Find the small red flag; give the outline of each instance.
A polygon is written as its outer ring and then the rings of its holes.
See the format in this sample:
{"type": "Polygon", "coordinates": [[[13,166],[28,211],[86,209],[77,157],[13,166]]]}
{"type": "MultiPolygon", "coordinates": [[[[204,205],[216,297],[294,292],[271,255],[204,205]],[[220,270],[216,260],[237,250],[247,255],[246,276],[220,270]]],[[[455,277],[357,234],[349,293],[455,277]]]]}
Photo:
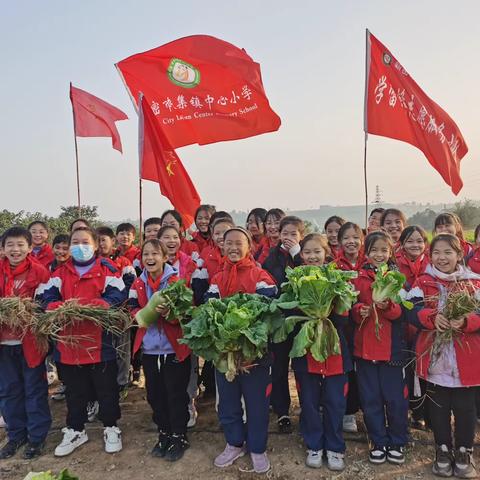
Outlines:
{"type": "Polygon", "coordinates": [[[173,148],[197,143],[201,145],[222,141],[239,139],[278,130],[282,121],[270,107],[262,82],[260,67],[245,51],[229,43],[211,36],[203,35],[196,35],[178,39],[155,49],[129,57],[115,64],[135,104],[141,91],[147,97],[157,122],[164,131],[173,148]]]}
{"type": "Polygon", "coordinates": [[[140,172],[141,178],[159,183],[161,193],[169,199],[175,209],[182,215],[185,225],[190,226],[194,221],[194,214],[200,203],[200,198],[188,174],[178,156],[158,124],[146,98],[142,96],[139,111],[139,146],[140,172]]]}
{"type": "Polygon", "coordinates": [[[122,147],[119,133],[115,125],[115,121],[128,119],[127,115],[117,108],[95,96],[70,84],[70,99],[71,99],[75,123],[75,135],[81,137],[112,137],[112,147],[122,153],[122,147]]]}
{"type": "Polygon", "coordinates": [[[460,175],[460,160],[468,153],[468,148],[458,127],[449,115],[438,105],[428,97],[388,49],[367,30],[367,72],[365,102],[365,132],[392,138],[406,142],[420,149],[457,196],[463,185],[460,175]]]}

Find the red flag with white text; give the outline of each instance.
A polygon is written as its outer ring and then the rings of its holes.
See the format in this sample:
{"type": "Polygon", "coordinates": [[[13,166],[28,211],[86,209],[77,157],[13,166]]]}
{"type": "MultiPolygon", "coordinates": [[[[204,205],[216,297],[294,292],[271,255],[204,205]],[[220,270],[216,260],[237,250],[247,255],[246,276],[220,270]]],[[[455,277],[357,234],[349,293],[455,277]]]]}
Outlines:
{"type": "Polygon", "coordinates": [[[464,185],[460,176],[460,160],[468,153],[468,148],[459,129],[453,120],[441,107],[431,100],[392,54],[377,38],[367,31],[367,73],[365,99],[365,132],[396,139],[409,143],[422,151],[430,163],[440,174],[456,196],[464,185]]]}
{"type": "Polygon", "coordinates": [[[158,124],[147,100],[143,95],[139,107],[139,144],[140,174],[141,178],[159,183],[161,193],[170,200],[173,206],[182,216],[187,227],[193,224],[195,211],[200,206],[200,198],[188,174],[178,156],[168,141],[162,129],[158,124]]]}
{"type": "Polygon", "coordinates": [[[137,104],[139,93],[143,93],[148,99],[156,120],[163,130],[173,148],[197,143],[201,145],[222,141],[240,139],[278,130],[282,121],[271,108],[263,86],[259,65],[244,50],[217,38],[205,35],[194,35],[176,40],[154,49],[128,57],[116,64],[117,68],[134,103],[137,104]]]}
{"type": "Polygon", "coordinates": [[[112,147],[122,153],[122,147],[119,133],[115,124],[116,121],[128,119],[127,115],[119,109],[99,98],[70,84],[70,97],[74,114],[75,124],[75,135],[81,137],[112,137],[112,147]]]}

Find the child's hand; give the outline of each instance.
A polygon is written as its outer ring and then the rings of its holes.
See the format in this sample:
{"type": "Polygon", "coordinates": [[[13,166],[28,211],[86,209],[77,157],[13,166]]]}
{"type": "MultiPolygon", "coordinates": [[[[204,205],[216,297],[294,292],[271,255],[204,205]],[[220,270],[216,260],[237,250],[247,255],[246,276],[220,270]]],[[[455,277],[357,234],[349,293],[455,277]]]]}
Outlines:
{"type": "Polygon", "coordinates": [[[455,330],[460,330],[464,328],[466,323],[466,319],[467,318],[463,317],[462,318],[454,320],[451,320],[450,323],[451,327],[455,330]]]}
{"type": "Polygon", "coordinates": [[[159,305],[155,307],[155,311],[164,317],[167,316],[170,310],[169,308],[164,305],[159,305]]]}
{"type": "Polygon", "coordinates": [[[285,239],[283,242],[283,244],[286,250],[289,251],[294,247],[298,244],[297,243],[289,239],[285,239]]]}
{"type": "Polygon", "coordinates": [[[372,307],[367,305],[363,305],[359,310],[360,315],[364,321],[370,315],[372,307]]]}
{"type": "Polygon", "coordinates": [[[387,300],[380,302],[375,302],[376,307],[381,310],[386,310],[389,306],[389,301],[387,300]]]}
{"type": "Polygon", "coordinates": [[[435,321],[434,321],[436,329],[442,332],[452,327],[450,321],[445,318],[442,314],[438,313],[435,318],[435,321]]]}

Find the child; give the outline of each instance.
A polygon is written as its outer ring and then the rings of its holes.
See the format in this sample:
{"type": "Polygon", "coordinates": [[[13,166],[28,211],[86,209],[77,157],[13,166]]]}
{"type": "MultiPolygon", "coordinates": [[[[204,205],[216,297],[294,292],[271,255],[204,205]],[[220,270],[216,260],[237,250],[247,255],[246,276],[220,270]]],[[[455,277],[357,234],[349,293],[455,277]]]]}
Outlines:
{"type": "MultiPolygon", "coordinates": [[[[189,445],[186,434],[187,428],[189,398],[187,392],[191,369],[189,348],[177,342],[183,336],[179,322],[167,322],[163,316],[169,312],[157,306],[158,323],[147,328],[139,328],[135,339],[134,353],[141,348],[143,353],[142,360],[146,382],[147,400],[153,411],[153,420],[158,427],[159,437],[151,453],[155,457],[160,457],[172,462],[180,459],[189,445]]],[[[173,267],[167,263],[168,259],[167,248],[158,240],[154,239],[145,241],[142,248],[142,262],[145,267],[140,277],[134,282],[129,295],[129,306],[133,315],[147,304],[153,293],[161,290],[177,280],[176,273],[173,267]]]]}
{"type": "Polygon", "coordinates": [[[134,267],[136,266],[134,262],[139,260],[140,252],[139,248],[134,245],[136,230],[132,224],[128,223],[122,223],[117,226],[116,231],[116,236],[117,248],[115,253],[122,256],[126,257],[130,261],[134,267]]]}
{"type": "Polygon", "coordinates": [[[360,400],[369,437],[373,445],[369,457],[370,463],[381,464],[387,460],[394,464],[401,464],[405,462],[404,449],[407,442],[408,406],[408,391],[403,370],[405,362],[405,344],[403,319],[401,306],[389,300],[378,302],[372,302],[372,287],[377,269],[383,264],[391,266],[394,253],[393,243],[390,236],[380,230],[367,235],[365,242],[366,262],[360,271],[359,277],[353,281],[359,293],[357,301],[352,310],[353,318],[356,325],[354,340],[354,353],[360,400]]]}
{"type": "Polygon", "coordinates": [[[384,208],[374,208],[371,212],[369,217],[368,218],[367,233],[372,233],[373,231],[377,231],[381,229],[381,218],[385,210],[384,208]]]}
{"type": "MultiPolygon", "coordinates": [[[[116,352],[112,344],[112,336],[89,321],[84,321],[59,332],[60,336],[75,336],[75,342],[56,342],[54,352],[56,364],[66,388],[67,417],[63,440],[55,449],[55,456],[66,456],[89,440],[84,428],[87,417],[87,405],[93,394],[99,402],[99,418],[103,421],[105,450],[108,454],[122,450],[121,433],[116,421],[120,418],[119,395],[117,383],[116,352]]],[[[67,300],[76,299],[83,304],[109,308],[119,306],[126,300],[125,286],[116,269],[109,260],[95,256],[98,245],[96,233],[87,227],[80,227],[72,232],[70,242],[71,259],[55,271],[48,283],[44,286],[43,301],[47,310],[53,310],[67,300]]]]}
{"type": "Polygon", "coordinates": [[[70,232],[71,233],[78,228],[84,227],[88,228],[92,228],[90,222],[84,218],[78,218],[71,222],[69,230],[70,232]]]}
{"type": "Polygon", "coordinates": [[[255,260],[259,256],[263,247],[262,242],[265,237],[265,228],[264,224],[267,210],[260,208],[255,208],[251,210],[247,216],[246,225],[247,229],[251,235],[253,243],[252,244],[252,253],[255,260]]]}
{"type": "Polygon", "coordinates": [[[475,247],[476,247],[480,246],[480,225],[477,225],[474,231],[474,241],[475,247]]]}
{"type": "MultiPolygon", "coordinates": [[[[6,422],[8,442],[0,450],[0,460],[12,457],[20,447],[26,444],[23,457],[29,460],[42,454],[46,438],[51,425],[51,418],[48,402],[48,386],[46,377],[45,354],[41,353],[31,332],[27,332],[22,338],[19,332],[4,327],[0,329],[0,409],[6,422]]],[[[0,297],[25,297],[32,298],[40,284],[48,281],[49,275],[45,267],[32,259],[29,255],[32,249],[32,238],[29,231],[19,227],[12,227],[5,232],[2,239],[5,256],[0,262],[0,297]]]]}
{"type": "MultiPolygon", "coordinates": [[[[345,468],[344,458],[345,446],[342,429],[343,416],[346,408],[346,395],[348,387],[348,371],[352,370],[352,363],[350,354],[342,328],[348,323],[348,312],[343,316],[332,313],[330,318],[334,324],[340,338],[341,353],[330,357],[323,363],[316,361],[309,352],[305,356],[292,359],[292,364],[298,388],[301,409],[300,418],[300,429],[308,450],[307,454],[306,465],[313,468],[319,468],[322,464],[322,454],[325,449],[328,468],[334,471],[339,471],[345,468]],[[324,408],[322,413],[319,408],[320,404],[324,408]]],[[[313,233],[306,236],[301,243],[301,257],[304,264],[321,266],[330,254],[328,242],[322,234],[313,233]]]]}
{"type": "Polygon", "coordinates": [[[340,270],[346,270],[359,271],[363,264],[364,260],[363,245],[364,236],[360,227],[356,224],[352,222],[345,222],[338,231],[338,242],[340,247],[335,262],[340,270]]]}
{"type": "Polygon", "coordinates": [[[28,229],[32,237],[32,246],[33,246],[31,254],[38,262],[48,269],[50,264],[54,261],[55,257],[51,247],[47,242],[48,242],[49,231],[46,223],[42,221],[34,221],[28,225],[28,229]]]}
{"type": "Polygon", "coordinates": [[[345,220],[338,216],[330,216],[326,221],[324,225],[324,231],[327,237],[329,247],[331,252],[330,256],[333,260],[337,257],[340,247],[338,239],[338,233],[342,225],[345,224],[345,220]]]}
{"type": "Polygon", "coordinates": [[[468,258],[472,251],[472,245],[464,239],[464,235],[463,228],[460,220],[456,214],[450,213],[441,213],[436,217],[434,225],[434,236],[443,233],[448,233],[454,235],[456,235],[459,240],[462,247],[463,253],[463,258],[468,258]]]}
{"type": "Polygon", "coordinates": [[[181,245],[180,250],[190,256],[195,260],[197,259],[199,255],[198,248],[197,244],[185,238],[184,231],[183,220],[179,212],[175,210],[167,210],[162,214],[161,219],[161,226],[170,226],[175,227],[178,231],[182,233],[181,238],[181,245]]]}
{"type": "Polygon", "coordinates": [[[157,239],[157,234],[161,227],[161,219],[158,217],[151,217],[144,221],[143,226],[143,236],[145,240],[157,239]]]}
{"type": "Polygon", "coordinates": [[[380,220],[380,225],[385,232],[389,234],[395,246],[395,251],[398,247],[398,244],[400,236],[403,230],[407,224],[407,220],[403,212],[397,209],[393,208],[385,209],[380,220]]]}
{"type": "Polygon", "coordinates": [[[50,272],[54,272],[57,268],[64,264],[70,258],[69,245],[70,239],[69,235],[64,234],[60,234],[55,236],[53,240],[53,252],[55,257],[49,266],[50,272]]]}
{"type": "MultiPolygon", "coordinates": [[[[265,473],[271,468],[266,452],[269,416],[269,395],[271,388],[271,382],[268,357],[254,362],[254,366],[248,367],[248,373],[239,373],[232,382],[227,381],[224,374],[216,370],[216,379],[219,399],[218,414],[227,443],[223,452],[214,459],[215,466],[222,468],[229,466],[249,450],[255,473],[265,473]],[[242,417],[242,395],[245,401],[247,422],[244,426],[242,417]]],[[[212,279],[206,298],[227,297],[236,293],[256,293],[270,297],[275,296],[277,290],[271,277],[255,263],[251,256],[251,238],[249,232],[240,227],[233,227],[224,234],[224,250],[227,258],[222,269],[212,279]]]]}
{"type": "Polygon", "coordinates": [[[265,216],[265,236],[260,247],[257,251],[257,257],[256,259],[259,264],[263,265],[269,254],[271,249],[277,246],[280,240],[279,229],[281,219],[285,217],[285,213],[280,208],[273,208],[268,211],[265,216]]]}
{"type": "MultiPolygon", "coordinates": [[[[285,268],[299,266],[302,262],[300,255],[300,242],[304,236],[305,226],[300,218],[293,216],[285,216],[281,221],[279,227],[279,235],[280,243],[275,247],[271,249],[269,254],[262,267],[270,273],[275,280],[278,290],[286,280],[285,268]]],[[[281,433],[291,433],[292,429],[289,411],[291,402],[288,379],[289,364],[290,362],[289,353],[292,347],[294,335],[293,331],[284,342],[271,344],[271,350],[274,356],[272,368],[272,389],[271,402],[273,410],[277,417],[278,428],[281,433]]]]}
{"type": "Polygon", "coordinates": [[[430,252],[431,264],[427,268],[425,274],[419,277],[411,290],[409,299],[414,303],[415,308],[407,313],[408,319],[420,329],[416,344],[417,366],[417,375],[427,381],[429,419],[434,435],[436,447],[436,455],[432,468],[434,475],[445,477],[454,475],[458,478],[473,478],[477,476],[473,458],[473,447],[476,419],[475,397],[477,388],[472,388],[480,385],[480,365],[477,354],[480,348],[480,316],[475,312],[456,319],[447,320],[441,312],[450,292],[465,291],[478,298],[478,293],[480,286],[480,276],[472,273],[462,265],[463,249],[458,237],[451,234],[439,234],[431,241],[430,252]],[[432,354],[432,344],[436,336],[451,328],[456,332],[452,339],[443,343],[432,354]],[[455,454],[452,453],[452,413],[454,418],[455,454]]]}
{"type": "Polygon", "coordinates": [[[203,249],[212,244],[211,240],[210,221],[211,217],[215,214],[216,208],[212,205],[204,204],[199,206],[195,213],[195,224],[198,231],[193,234],[192,241],[197,245],[197,249],[200,255],[203,249]]]}

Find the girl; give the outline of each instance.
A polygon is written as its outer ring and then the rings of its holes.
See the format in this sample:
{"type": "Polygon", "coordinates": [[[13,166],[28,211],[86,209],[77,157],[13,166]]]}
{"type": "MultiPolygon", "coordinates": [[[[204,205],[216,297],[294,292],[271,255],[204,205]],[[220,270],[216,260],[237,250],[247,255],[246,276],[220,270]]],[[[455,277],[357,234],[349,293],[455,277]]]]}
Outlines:
{"type": "Polygon", "coordinates": [[[435,220],[434,227],[434,236],[443,233],[448,233],[454,235],[456,235],[459,240],[462,247],[463,253],[463,258],[467,258],[471,253],[473,248],[471,244],[465,240],[464,236],[463,227],[460,220],[458,216],[452,213],[442,213],[437,216],[435,220]]]}
{"type": "Polygon", "coordinates": [[[184,231],[183,221],[181,216],[179,212],[175,210],[167,210],[162,214],[161,219],[161,226],[171,226],[175,227],[178,231],[182,233],[181,238],[181,245],[180,250],[194,259],[198,258],[199,254],[198,248],[197,244],[185,238],[184,231]]]}
{"type": "Polygon", "coordinates": [[[71,222],[69,229],[70,234],[71,233],[75,230],[80,227],[92,228],[92,227],[89,221],[83,218],[78,218],[71,222]]]}
{"type": "Polygon", "coordinates": [[[32,237],[32,251],[30,255],[45,267],[49,269],[50,264],[55,260],[55,256],[51,247],[48,243],[49,232],[47,224],[42,221],[34,221],[28,225],[28,230],[32,237]]]}
{"type": "MultiPolygon", "coordinates": [[[[334,314],[330,317],[334,324],[340,337],[341,353],[330,357],[323,363],[317,362],[308,351],[305,356],[293,359],[292,364],[298,388],[301,409],[300,418],[300,429],[307,448],[306,465],[313,468],[319,468],[322,464],[322,457],[324,449],[327,459],[327,465],[330,470],[339,471],[345,468],[344,460],[345,444],[342,431],[342,421],[346,406],[346,395],[348,387],[348,377],[347,372],[352,369],[352,363],[343,328],[348,322],[348,313],[343,316],[334,314]],[[322,413],[319,408],[320,404],[324,408],[322,413]]],[[[313,233],[306,236],[301,243],[301,257],[304,264],[321,266],[330,254],[328,242],[322,234],[313,233]]]]}
{"type": "Polygon", "coordinates": [[[364,260],[363,247],[363,243],[364,237],[361,228],[356,224],[352,222],[345,222],[338,231],[338,242],[340,247],[335,262],[340,270],[351,270],[358,271],[362,266],[364,260]]]}
{"type": "MultiPolygon", "coordinates": [[[[256,361],[248,369],[248,373],[239,373],[232,382],[227,381],[224,374],[216,371],[216,378],[219,400],[218,413],[227,443],[223,452],[215,458],[214,465],[221,468],[231,465],[249,450],[255,473],[265,473],[271,468],[266,452],[269,416],[269,396],[271,389],[271,382],[268,357],[256,361]],[[245,399],[247,423],[243,425],[241,396],[245,399]]],[[[275,296],[277,291],[274,281],[264,270],[257,266],[251,255],[252,241],[249,232],[240,227],[233,227],[224,234],[224,249],[227,257],[222,269],[213,278],[205,298],[220,297],[227,297],[236,293],[256,293],[271,297],[275,296]]]]}
{"type": "Polygon", "coordinates": [[[249,212],[246,223],[246,227],[251,235],[252,239],[252,253],[254,258],[257,259],[261,252],[263,248],[264,244],[263,244],[265,236],[265,227],[264,225],[267,212],[264,208],[255,208],[249,212]]]}
{"type": "MultiPolygon", "coordinates": [[[[269,254],[262,267],[271,274],[280,290],[281,284],[286,281],[285,268],[299,266],[302,262],[300,255],[300,242],[304,236],[305,228],[304,222],[300,218],[293,216],[286,216],[281,221],[279,227],[279,235],[280,243],[275,247],[271,249],[269,254]]],[[[280,433],[291,433],[292,429],[289,411],[291,402],[288,379],[288,375],[290,359],[289,354],[293,343],[294,333],[292,332],[285,342],[271,344],[271,350],[274,356],[274,362],[272,368],[272,391],[271,402],[273,410],[277,417],[277,422],[280,433]]]]}
{"type": "Polygon", "coordinates": [[[341,227],[341,226],[345,224],[345,220],[338,216],[330,216],[326,221],[324,227],[324,231],[327,237],[332,259],[336,258],[339,251],[340,247],[338,239],[338,233],[341,227]]]}
{"type": "Polygon", "coordinates": [[[480,283],[480,276],[471,272],[462,265],[463,248],[458,237],[451,234],[439,234],[432,241],[430,248],[431,265],[427,267],[426,272],[417,279],[410,293],[410,299],[416,307],[407,313],[408,320],[421,329],[416,344],[417,366],[417,375],[427,381],[429,419],[434,435],[436,447],[436,456],[432,468],[434,474],[445,477],[454,475],[460,478],[476,478],[476,471],[472,456],[472,450],[475,433],[475,400],[476,388],[470,388],[480,385],[480,364],[477,359],[477,353],[480,348],[480,316],[475,312],[458,318],[447,320],[442,312],[449,293],[457,291],[468,292],[478,298],[480,283]],[[436,336],[451,329],[455,332],[453,339],[442,343],[440,347],[432,353],[432,346],[436,336]],[[453,412],[454,420],[455,453],[453,454],[451,417],[453,412]]]}
{"type": "Polygon", "coordinates": [[[268,211],[265,216],[265,237],[260,248],[257,252],[257,257],[256,259],[259,264],[263,265],[269,254],[271,249],[277,246],[280,240],[279,230],[280,222],[285,216],[285,214],[282,209],[274,208],[268,211]]]}
{"type": "Polygon", "coordinates": [[[400,236],[403,230],[407,224],[407,220],[403,212],[399,210],[394,208],[389,208],[391,209],[386,209],[383,213],[380,221],[380,225],[384,231],[389,234],[395,246],[395,249],[397,249],[400,236]]]}
{"type": "MultiPolygon", "coordinates": [[[[75,342],[56,342],[54,352],[54,358],[62,380],[66,387],[67,425],[62,431],[64,435],[62,442],[55,449],[55,456],[66,456],[88,440],[84,427],[87,417],[87,404],[93,394],[99,403],[99,418],[103,421],[105,449],[106,453],[115,453],[122,449],[121,433],[116,421],[120,418],[119,395],[117,380],[116,350],[112,346],[112,336],[89,321],[83,321],[61,331],[59,335],[75,336],[75,342]]],[[[98,245],[96,233],[87,227],[79,227],[71,233],[70,242],[71,258],[54,272],[44,289],[43,300],[47,310],[57,309],[65,300],[76,299],[83,305],[93,305],[108,308],[119,306],[126,300],[126,289],[118,271],[109,260],[97,257],[96,252],[98,245]]]]}
{"type": "Polygon", "coordinates": [[[212,245],[211,238],[211,234],[209,226],[211,217],[215,212],[215,207],[212,205],[205,204],[199,206],[195,213],[195,223],[197,230],[193,235],[192,241],[197,245],[198,252],[202,252],[204,248],[212,245]]]}
{"type": "MultiPolygon", "coordinates": [[[[160,457],[172,462],[180,459],[189,445],[186,434],[187,430],[189,398],[187,392],[187,387],[190,377],[190,351],[187,346],[178,344],[178,340],[183,336],[179,322],[168,322],[163,318],[168,312],[161,306],[156,309],[158,316],[158,323],[147,328],[139,328],[134,343],[134,354],[141,348],[143,353],[142,359],[147,393],[147,400],[153,411],[153,420],[158,427],[159,437],[151,453],[155,457],[160,457]]],[[[174,268],[168,264],[168,250],[161,241],[153,239],[145,242],[142,248],[142,259],[144,270],[134,283],[129,293],[129,306],[133,315],[147,304],[150,298],[156,291],[160,291],[178,279],[174,268]]]]}
{"type": "Polygon", "coordinates": [[[381,228],[381,218],[385,210],[384,208],[374,208],[371,212],[369,217],[368,218],[367,233],[371,233],[374,231],[380,230],[381,228]]]}
{"type": "Polygon", "coordinates": [[[352,310],[353,318],[356,325],[354,340],[354,353],[360,400],[369,437],[373,445],[369,457],[370,463],[381,464],[387,460],[394,464],[401,464],[405,462],[404,447],[407,442],[408,392],[403,371],[405,360],[405,337],[401,306],[389,300],[381,302],[372,302],[372,285],[378,267],[386,263],[391,269],[394,252],[393,243],[389,235],[381,231],[370,233],[366,238],[365,245],[366,262],[353,282],[359,293],[357,301],[352,310]]]}

